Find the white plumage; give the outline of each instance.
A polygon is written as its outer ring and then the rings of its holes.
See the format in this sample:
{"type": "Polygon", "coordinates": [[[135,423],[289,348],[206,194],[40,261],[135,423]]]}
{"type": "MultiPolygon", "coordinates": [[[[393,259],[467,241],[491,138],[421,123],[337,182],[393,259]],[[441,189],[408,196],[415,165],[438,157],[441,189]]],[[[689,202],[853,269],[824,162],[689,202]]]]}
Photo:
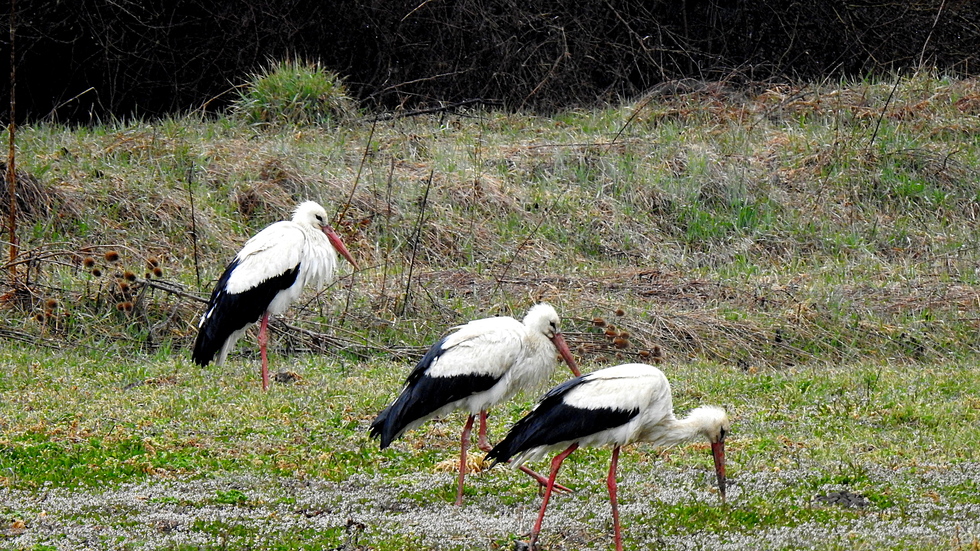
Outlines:
{"type": "MultiPolygon", "coordinates": [[[[270,279],[298,266],[300,267],[296,280],[290,287],[280,290],[267,309],[274,314],[281,314],[297,299],[305,288],[312,286],[318,289],[332,280],[337,266],[337,257],[327,233],[322,232],[319,220],[301,223],[294,219],[290,221],[280,221],[269,226],[248,240],[236,256],[238,265],[227,281],[225,291],[234,294],[247,291],[270,279]]],[[[299,207],[309,212],[296,212],[304,217],[311,213],[309,209],[322,208],[311,202],[299,207]]]]}
{"type": "Polygon", "coordinates": [[[551,471],[538,519],[532,531],[530,546],[534,547],[558,470],[563,460],[578,447],[611,445],[614,449],[607,482],[613,513],[616,547],[622,549],[616,494],[616,471],[620,447],[636,442],[647,442],[660,446],[671,446],[702,437],[711,443],[720,494],[725,499],[724,440],[731,427],[724,409],[711,406],[702,406],[691,411],[687,417],[680,419],[674,416],[669,382],[659,368],[644,364],[623,364],[594,372],[562,383],[544,395],[536,407],[512,427],[507,436],[486,455],[495,463],[512,462],[517,465],[537,459],[551,451],[564,450],[552,460],[551,471]]]}
{"type": "Polygon", "coordinates": [[[319,288],[332,280],[337,266],[338,251],[356,268],[356,264],[340,238],[330,226],[326,211],[317,203],[309,201],[299,205],[290,221],[276,222],[249,239],[218,280],[201,320],[193,354],[195,363],[206,366],[218,353],[217,364],[222,364],[238,339],[252,323],[262,319],[258,338],[261,350],[263,390],[269,386],[266,348],[267,338],[266,330],[269,316],[282,313],[309,287],[319,288]]]}
{"type": "Polygon", "coordinates": [[[488,408],[510,398],[519,391],[538,387],[551,377],[557,364],[557,354],[561,355],[576,376],[580,373],[559,329],[559,316],[552,306],[543,303],[530,308],[522,322],[510,317],[498,317],[475,320],[459,327],[431,347],[409,375],[402,391],[396,400],[378,415],[371,427],[371,436],[380,438],[382,450],[405,432],[417,427],[429,419],[458,410],[466,411],[469,416],[461,438],[461,458],[459,490],[456,503],[461,503],[466,451],[475,414],[480,414],[479,447],[485,451],[490,449],[486,434],[486,412],[488,408]]]}

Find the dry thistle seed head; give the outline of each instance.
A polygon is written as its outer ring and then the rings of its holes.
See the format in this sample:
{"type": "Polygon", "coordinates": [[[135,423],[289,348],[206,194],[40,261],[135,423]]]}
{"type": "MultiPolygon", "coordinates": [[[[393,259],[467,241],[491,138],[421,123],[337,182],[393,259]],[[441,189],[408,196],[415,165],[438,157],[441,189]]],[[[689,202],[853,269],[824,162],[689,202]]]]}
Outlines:
{"type": "Polygon", "coordinates": [[[126,312],[130,312],[133,310],[134,306],[135,305],[131,302],[127,301],[123,303],[123,308],[126,312]]]}
{"type": "Polygon", "coordinates": [[[156,266],[153,270],[153,275],[158,278],[162,277],[163,273],[162,269],[156,266]]]}
{"type": "Polygon", "coordinates": [[[629,334],[627,331],[623,330],[624,331],[620,331],[618,336],[622,338],[627,339],[631,336],[629,334]]]}
{"type": "Polygon", "coordinates": [[[119,253],[113,250],[108,250],[104,255],[105,260],[109,262],[114,262],[118,261],[120,256],[119,253]]]}
{"type": "Polygon", "coordinates": [[[656,363],[660,363],[664,360],[664,356],[662,351],[659,345],[654,345],[652,352],[652,360],[656,363]]]}
{"type": "Polygon", "coordinates": [[[91,272],[93,276],[97,277],[101,277],[102,273],[100,269],[96,268],[94,268],[91,272]]]}
{"type": "Polygon", "coordinates": [[[48,310],[52,310],[58,307],[58,303],[59,304],[57,300],[53,298],[50,298],[46,300],[45,305],[48,310]]]}
{"type": "Polygon", "coordinates": [[[126,270],[123,274],[123,278],[127,280],[128,281],[132,282],[136,281],[137,277],[134,273],[128,270],[126,270]]]}
{"type": "Polygon", "coordinates": [[[618,332],[615,327],[616,326],[610,325],[606,328],[606,329],[604,333],[607,337],[613,338],[618,336],[618,332]]]}
{"type": "Polygon", "coordinates": [[[82,262],[84,267],[91,269],[95,266],[95,262],[94,258],[90,256],[86,256],[83,260],[82,262]]]}
{"type": "Polygon", "coordinates": [[[119,289],[124,293],[129,292],[130,288],[129,284],[123,281],[119,281],[119,289]]]}
{"type": "Polygon", "coordinates": [[[617,308],[619,309],[615,310],[615,315],[619,317],[623,316],[625,315],[625,311],[621,308],[617,308]]]}
{"type": "Polygon", "coordinates": [[[605,320],[599,317],[597,317],[592,320],[593,325],[597,327],[602,327],[606,324],[605,320]]]}
{"type": "Polygon", "coordinates": [[[616,337],[613,341],[614,346],[618,349],[625,349],[628,345],[628,339],[620,337],[616,337]]]}
{"type": "Polygon", "coordinates": [[[150,257],[147,261],[148,266],[152,268],[155,268],[159,266],[159,260],[155,257],[150,257]]]}
{"type": "Polygon", "coordinates": [[[40,322],[42,322],[46,319],[45,318],[44,314],[39,312],[40,313],[35,314],[35,319],[40,322]]]}
{"type": "Polygon", "coordinates": [[[642,358],[646,358],[650,357],[651,353],[650,351],[645,349],[642,349],[637,351],[638,356],[642,358]]]}
{"type": "Polygon", "coordinates": [[[117,302],[116,308],[117,310],[122,311],[124,310],[124,304],[123,302],[119,302],[118,304],[117,302]]]}

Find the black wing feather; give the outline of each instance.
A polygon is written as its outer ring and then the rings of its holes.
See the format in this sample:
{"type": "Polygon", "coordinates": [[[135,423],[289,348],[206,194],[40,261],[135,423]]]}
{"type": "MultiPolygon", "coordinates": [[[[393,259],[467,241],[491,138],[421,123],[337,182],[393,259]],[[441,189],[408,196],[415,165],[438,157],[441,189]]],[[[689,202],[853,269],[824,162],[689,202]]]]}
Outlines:
{"type": "Polygon", "coordinates": [[[424,355],[419,361],[408,376],[406,382],[406,386],[411,385],[418,381],[428,370],[436,359],[440,357],[444,351],[443,345],[449,336],[445,336],[429,348],[424,355]]]}
{"type": "Polygon", "coordinates": [[[233,294],[226,291],[227,283],[240,261],[236,259],[230,263],[217,283],[210,298],[206,312],[211,312],[200,328],[195,343],[192,355],[193,361],[199,365],[205,366],[212,361],[215,355],[233,333],[259,320],[277,294],[295,283],[300,268],[299,264],[295,267],[269,279],[250,289],[241,293],[233,294]]]}
{"type": "Polygon", "coordinates": [[[499,381],[501,377],[485,374],[459,375],[448,377],[433,377],[426,374],[434,361],[440,357],[444,350],[442,346],[446,339],[444,338],[430,348],[408,376],[405,386],[395,402],[383,410],[373,422],[370,428],[370,436],[381,440],[381,449],[385,448],[404,431],[409,424],[432,414],[443,406],[491,388],[499,381]]]}
{"type": "Polygon", "coordinates": [[[512,458],[519,453],[539,447],[573,441],[599,432],[626,424],[639,413],[639,409],[600,408],[590,409],[570,406],[564,402],[565,395],[571,390],[589,381],[588,374],[565,382],[549,391],[541,400],[537,406],[511,428],[506,437],[493,448],[486,456],[486,460],[493,460],[493,464],[508,462],[512,458]]]}

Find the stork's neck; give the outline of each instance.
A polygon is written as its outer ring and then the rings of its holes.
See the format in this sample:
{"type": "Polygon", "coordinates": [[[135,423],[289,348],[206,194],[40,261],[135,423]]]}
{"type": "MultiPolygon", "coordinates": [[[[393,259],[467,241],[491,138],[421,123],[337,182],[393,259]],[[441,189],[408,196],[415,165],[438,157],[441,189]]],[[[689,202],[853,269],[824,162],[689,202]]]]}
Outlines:
{"type": "Polygon", "coordinates": [[[666,429],[657,443],[663,446],[672,446],[684,443],[695,439],[700,436],[701,425],[699,420],[690,416],[680,419],[675,418],[672,414],[670,420],[664,423],[666,429]]]}
{"type": "Polygon", "coordinates": [[[694,440],[707,438],[710,426],[716,423],[716,418],[699,409],[695,409],[686,417],[679,419],[672,414],[661,423],[660,433],[655,440],[656,444],[664,446],[672,446],[694,440]]]}

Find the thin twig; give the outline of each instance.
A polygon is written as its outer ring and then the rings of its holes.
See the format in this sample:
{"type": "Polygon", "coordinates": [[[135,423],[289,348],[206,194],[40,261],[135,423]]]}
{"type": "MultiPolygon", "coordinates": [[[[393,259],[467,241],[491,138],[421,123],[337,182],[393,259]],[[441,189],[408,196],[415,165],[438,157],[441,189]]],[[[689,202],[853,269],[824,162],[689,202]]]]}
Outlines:
{"type": "Polygon", "coordinates": [[[418,250],[421,239],[421,234],[429,193],[433,179],[434,173],[434,167],[430,172],[429,176],[427,180],[417,222],[415,236],[413,242],[412,251],[404,295],[404,299],[400,309],[399,316],[404,316],[409,304],[410,298],[411,283],[418,250]]]}
{"type": "Polygon", "coordinates": [[[154,279],[138,279],[137,282],[143,285],[153,288],[162,290],[166,292],[180,297],[189,299],[206,304],[208,301],[208,297],[184,291],[182,287],[178,284],[164,280],[154,279]]]}
{"type": "Polygon", "coordinates": [[[47,118],[53,119],[57,111],[68,104],[76,100],[82,96],[88,93],[96,90],[95,87],[89,87],[89,88],[64,101],[61,102],[54,106],[49,112],[47,118]]]}
{"type": "Polygon", "coordinates": [[[422,82],[437,80],[446,77],[453,77],[464,73],[466,71],[455,71],[448,73],[443,73],[429,76],[408,81],[404,81],[387,87],[372,93],[365,98],[367,100],[380,95],[384,94],[401,87],[422,82]]]}
{"type": "Polygon", "coordinates": [[[564,28],[560,27],[563,47],[563,52],[554,60],[553,65],[537,85],[524,98],[518,108],[519,109],[523,109],[532,96],[536,95],[539,90],[548,82],[556,71],[562,60],[565,59],[571,58],[567,43],[567,38],[565,34],[564,28]]]}
{"type": "MultiPolygon", "coordinates": [[[[338,225],[342,221],[352,204],[355,193],[360,181],[363,168],[366,164],[366,160],[371,149],[370,145],[376,129],[376,123],[373,123],[364,146],[364,150],[352,185],[347,199],[338,215],[337,220],[338,225]]],[[[351,273],[351,284],[348,288],[344,308],[337,322],[342,324],[349,310],[352,298],[354,286],[354,279],[356,276],[356,269],[351,273]]]]}
{"type": "Polygon", "coordinates": [[[385,121],[423,115],[427,114],[448,112],[460,107],[473,104],[479,104],[493,106],[499,106],[504,104],[499,100],[491,100],[479,98],[472,98],[444,105],[404,112],[396,113],[385,113],[369,120],[372,122],[385,121]]]}
{"type": "Polygon", "coordinates": [[[606,146],[607,151],[616,143],[631,123],[637,117],[641,110],[647,106],[653,99],[654,95],[649,93],[642,103],[636,107],[612,139],[606,146]]]}
{"type": "MultiPolygon", "coordinates": [[[[390,166],[386,184],[386,206],[387,210],[385,218],[384,231],[386,236],[392,236],[390,225],[393,212],[391,200],[392,194],[393,174],[395,170],[395,159],[392,155],[390,159],[390,166]]],[[[384,300],[386,290],[387,278],[389,266],[390,254],[384,254],[383,267],[381,286],[379,297],[380,300],[384,300]]]]}
{"type": "Polygon", "coordinates": [[[400,21],[403,22],[406,20],[416,12],[421,9],[432,0],[424,0],[423,2],[414,8],[405,15],[400,21]]]}
{"type": "Polygon", "coordinates": [[[187,177],[187,188],[189,199],[191,222],[191,234],[193,250],[194,263],[197,287],[201,289],[201,279],[196,226],[196,215],[193,190],[192,186],[194,170],[193,165],[188,168],[187,177]]]}
{"type": "Polygon", "coordinates": [[[18,250],[16,221],[17,215],[16,171],[15,167],[16,155],[15,139],[16,129],[16,108],[15,95],[16,73],[15,38],[16,18],[15,0],[11,0],[9,15],[10,63],[8,148],[8,155],[6,175],[9,202],[8,214],[10,276],[13,283],[17,283],[17,271],[13,264],[18,255],[18,250]]]}
{"type": "Polygon", "coordinates": [[[505,278],[508,272],[517,259],[522,250],[529,244],[546,219],[551,209],[557,203],[557,199],[546,208],[538,222],[516,249],[512,258],[507,262],[501,275],[496,279],[496,283],[489,296],[491,299],[505,282],[505,278]]]}
{"type": "MultiPolygon", "coordinates": [[[[481,124],[478,136],[474,144],[474,157],[476,169],[476,173],[473,180],[473,196],[475,200],[479,196],[484,165],[483,160],[483,148],[485,124],[481,124]]],[[[469,202],[467,207],[469,222],[469,242],[467,248],[469,261],[472,262],[474,258],[474,248],[476,221],[476,200],[469,202]]],[[[481,115],[481,121],[484,119],[481,115]]]]}
{"type": "Polygon", "coordinates": [[[337,218],[338,222],[342,220],[352,204],[356,189],[359,183],[363,168],[366,163],[366,160],[371,150],[370,146],[377,126],[376,122],[373,122],[367,139],[365,143],[364,148],[350,193],[337,218]]]}
{"type": "Polygon", "coordinates": [[[920,70],[922,68],[926,51],[927,46],[936,27],[943,11],[945,4],[945,0],[942,0],[933,23],[927,36],[923,44],[918,65],[920,70]]]}
{"type": "Polygon", "coordinates": [[[880,112],[871,138],[867,147],[869,151],[874,143],[878,134],[882,120],[902,78],[899,74],[887,98],[885,103],[880,112]]]}

